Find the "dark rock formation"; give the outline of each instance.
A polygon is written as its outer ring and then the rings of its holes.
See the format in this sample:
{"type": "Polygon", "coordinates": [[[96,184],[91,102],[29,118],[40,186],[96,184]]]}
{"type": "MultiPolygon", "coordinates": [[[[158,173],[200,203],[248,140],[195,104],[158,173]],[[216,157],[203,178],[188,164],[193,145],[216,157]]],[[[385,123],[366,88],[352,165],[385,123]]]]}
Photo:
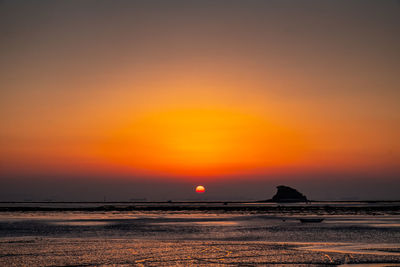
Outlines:
{"type": "Polygon", "coordinates": [[[281,185],[277,187],[277,192],[270,201],[277,202],[308,202],[308,199],[302,194],[295,189],[292,188],[287,186],[281,185]]]}

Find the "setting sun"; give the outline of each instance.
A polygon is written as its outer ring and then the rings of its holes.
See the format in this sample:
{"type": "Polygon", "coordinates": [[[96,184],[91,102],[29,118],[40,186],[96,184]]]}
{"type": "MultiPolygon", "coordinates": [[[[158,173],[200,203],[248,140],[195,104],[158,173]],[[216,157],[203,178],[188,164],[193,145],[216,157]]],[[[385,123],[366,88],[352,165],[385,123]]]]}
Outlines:
{"type": "Polygon", "coordinates": [[[201,185],[200,185],[196,187],[196,190],[195,188],[196,193],[204,193],[205,191],[205,187],[201,185]]]}
{"type": "Polygon", "coordinates": [[[400,49],[400,0],[340,1],[295,0],[289,1],[251,1],[117,0],[59,1],[0,0],[0,266],[78,266],[108,264],[171,266],[225,265],[250,266],[263,264],[296,265],[332,265],[339,266],[362,263],[400,266],[400,49]]]}
{"type": "MultiPolygon", "coordinates": [[[[53,198],[53,193],[61,199],[76,195],[75,190],[63,197],[64,186],[45,192],[56,179],[81,189],[89,186],[80,177],[89,178],[93,186],[103,180],[112,184],[121,181],[135,183],[138,192],[134,194],[126,188],[126,198],[152,198],[161,199],[186,198],[186,194],[194,194],[195,184],[206,183],[219,198],[224,187],[214,187],[213,182],[228,186],[277,180],[288,179],[300,184],[330,181],[358,179],[352,188],[375,188],[372,183],[378,183],[390,190],[399,186],[400,160],[400,118],[399,61],[398,6],[396,1],[368,1],[368,5],[360,1],[303,1],[290,5],[276,1],[119,1],[105,1],[101,4],[89,4],[84,1],[51,1],[41,4],[22,1],[1,1],[0,18],[3,33],[9,33],[0,43],[2,55],[0,78],[0,201],[16,198],[33,199],[39,191],[42,199],[53,198]],[[155,192],[149,183],[159,184],[160,192],[164,192],[163,184],[185,184],[189,189],[170,190],[172,197],[155,192]],[[33,187],[18,188],[29,183],[37,184],[37,190],[33,187]],[[13,182],[20,193],[13,193],[13,182]]],[[[254,198],[251,189],[242,194],[254,198]]],[[[93,190],[87,198],[93,197],[100,189],[93,190]]],[[[397,191],[390,196],[397,199],[397,191]]],[[[228,191],[233,196],[242,195],[228,191]]]]}

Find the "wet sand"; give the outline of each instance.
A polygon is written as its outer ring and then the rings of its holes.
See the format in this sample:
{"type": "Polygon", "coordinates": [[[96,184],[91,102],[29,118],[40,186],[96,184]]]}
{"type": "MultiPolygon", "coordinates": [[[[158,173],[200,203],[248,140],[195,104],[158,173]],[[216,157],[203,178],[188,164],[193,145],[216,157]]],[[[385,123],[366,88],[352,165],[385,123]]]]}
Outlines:
{"type": "Polygon", "coordinates": [[[367,254],[359,254],[318,251],[312,251],[308,249],[312,243],[285,243],[256,241],[250,242],[243,241],[239,242],[229,241],[222,242],[214,241],[173,241],[93,238],[87,239],[65,238],[25,238],[23,239],[1,240],[1,265],[6,266],[69,266],[74,265],[85,266],[108,265],[114,264],[119,265],[131,265],[162,266],[181,265],[185,266],[194,265],[264,265],[268,264],[279,265],[307,266],[312,265],[336,265],[346,263],[399,263],[399,256],[387,256],[367,254]]]}
{"type": "Polygon", "coordinates": [[[7,211],[0,212],[0,266],[61,266],[142,265],[147,266],[198,265],[240,265],[249,266],[258,265],[309,266],[355,264],[374,264],[371,266],[400,266],[400,215],[393,211],[388,212],[366,209],[362,212],[353,213],[353,207],[345,212],[341,208],[334,213],[318,212],[297,206],[298,212],[265,212],[258,210],[176,210],[144,210],[122,211],[117,209],[110,211],[65,210],[7,211]],[[317,216],[325,218],[321,223],[300,223],[300,218],[308,218],[317,216]]]}

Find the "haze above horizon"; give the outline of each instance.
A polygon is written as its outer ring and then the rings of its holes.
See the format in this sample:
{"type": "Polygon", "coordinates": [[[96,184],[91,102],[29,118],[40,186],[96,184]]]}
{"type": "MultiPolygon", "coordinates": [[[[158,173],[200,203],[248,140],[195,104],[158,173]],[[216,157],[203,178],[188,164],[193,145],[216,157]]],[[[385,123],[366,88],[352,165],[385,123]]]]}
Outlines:
{"type": "Polygon", "coordinates": [[[400,5],[398,1],[83,1],[0,1],[0,200],[54,197],[58,199],[98,199],[104,195],[112,195],[113,199],[146,196],[162,200],[191,197],[194,184],[205,184],[211,196],[233,199],[262,198],[272,193],[276,184],[293,185],[320,199],[357,198],[389,199],[395,197],[400,184],[400,74],[400,5]]]}

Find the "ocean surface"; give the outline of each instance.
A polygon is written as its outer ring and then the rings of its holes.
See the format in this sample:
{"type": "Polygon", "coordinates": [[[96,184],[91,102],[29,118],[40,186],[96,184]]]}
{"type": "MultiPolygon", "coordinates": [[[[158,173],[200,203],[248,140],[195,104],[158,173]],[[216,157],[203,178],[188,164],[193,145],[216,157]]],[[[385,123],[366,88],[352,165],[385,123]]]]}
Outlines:
{"type": "Polygon", "coordinates": [[[161,203],[0,203],[0,266],[191,266],[238,266],[270,265],[277,266],[400,266],[400,202],[376,203],[342,203],[329,202],[306,204],[242,203],[161,203]],[[322,219],[322,222],[300,222],[311,218],[322,219]]]}

